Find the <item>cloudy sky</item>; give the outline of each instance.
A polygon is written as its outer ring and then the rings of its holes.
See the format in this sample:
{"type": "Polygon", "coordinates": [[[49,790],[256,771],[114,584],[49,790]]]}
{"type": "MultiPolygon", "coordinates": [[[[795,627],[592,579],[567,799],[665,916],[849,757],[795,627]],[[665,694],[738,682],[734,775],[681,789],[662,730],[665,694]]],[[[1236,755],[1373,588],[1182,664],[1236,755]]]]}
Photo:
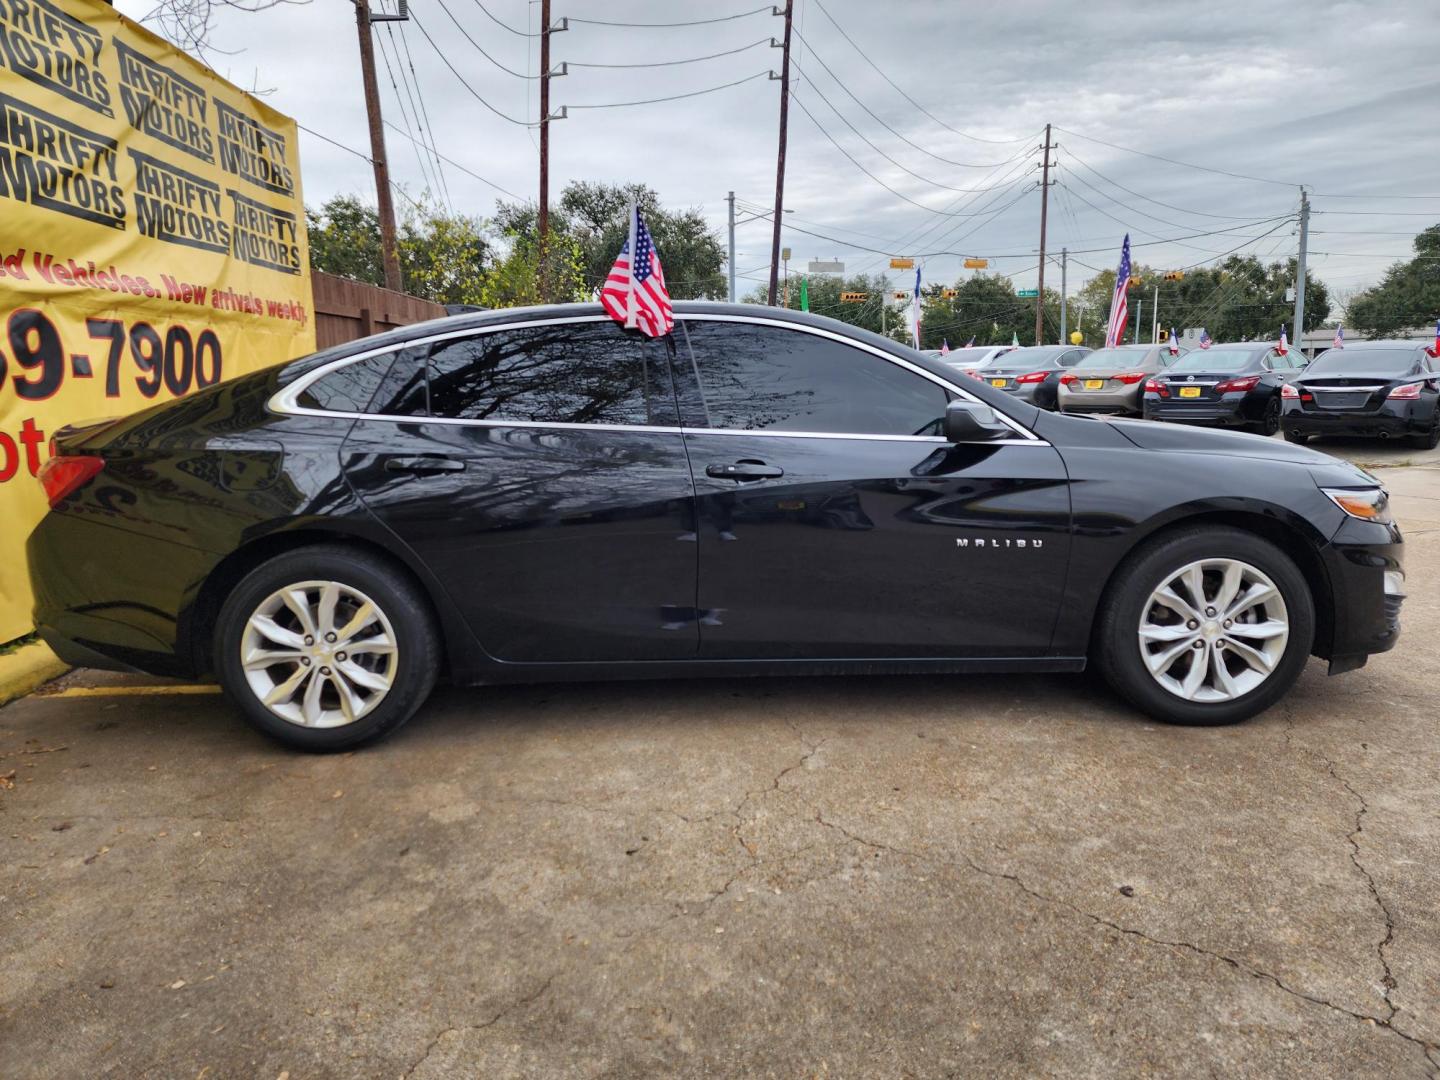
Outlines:
{"type": "MultiPolygon", "coordinates": [[[[1390,262],[1408,255],[1415,231],[1440,221],[1440,82],[1434,62],[1440,42],[1437,0],[1208,0],[964,3],[795,0],[795,87],[790,119],[786,238],[795,260],[843,258],[848,272],[885,268],[887,254],[922,255],[927,280],[954,280],[964,255],[988,257],[1020,285],[1034,285],[1040,216],[1039,161],[1044,124],[1056,126],[1048,247],[1071,249],[1071,288],[1116,259],[1120,237],[1128,229],[1141,262],[1177,269],[1214,260],[1232,250],[1278,258],[1295,251],[1299,184],[1313,192],[1311,266],[1332,288],[1347,291],[1374,282],[1390,262]]],[[[762,208],[773,201],[778,97],[780,50],[768,46],[783,24],[753,0],[553,0],[553,18],[570,17],[569,30],[552,35],[553,64],[569,62],[569,75],[552,80],[552,108],[568,106],[568,118],[552,123],[552,198],[569,179],[647,182],[669,206],[695,206],[723,231],[729,189],[746,206],[762,208]],[[749,81],[665,103],[596,108],[705,90],[749,81]],[[690,26],[611,26],[584,19],[636,24],[713,20],[690,26]]],[[[533,199],[537,180],[536,136],[539,3],[526,0],[411,0],[411,21],[376,28],[383,102],[394,178],[414,197],[443,188],[456,211],[486,215],[506,192],[533,199]],[[460,166],[436,162],[402,133],[408,131],[460,166]]],[[[256,13],[223,12],[216,20],[211,61],[221,72],[327,139],[363,151],[368,147],[354,20],[348,2],[317,0],[256,13]]],[[[370,167],[359,157],[302,131],[303,181],[311,206],[339,191],[373,195],[370,167]]],[[[743,223],[736,234],[742,293],[768,273],[768,222],[743,223]]],[[[117,0],[126,15],[144,17],[151,0],[117,0]]]]}

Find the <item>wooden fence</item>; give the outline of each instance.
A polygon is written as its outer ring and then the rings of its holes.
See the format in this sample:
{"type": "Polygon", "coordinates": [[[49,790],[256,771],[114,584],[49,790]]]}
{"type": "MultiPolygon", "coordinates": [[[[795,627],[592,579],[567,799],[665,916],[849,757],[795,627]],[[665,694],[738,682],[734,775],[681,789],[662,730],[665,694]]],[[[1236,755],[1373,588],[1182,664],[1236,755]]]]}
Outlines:
{"type": "Polygon", "coordinates": [[[312,274],[317,342],[317,347],[323,349],[394,328],[443,316],[447,313],[442,305],[405,294],[315,270],[312,274]]]}

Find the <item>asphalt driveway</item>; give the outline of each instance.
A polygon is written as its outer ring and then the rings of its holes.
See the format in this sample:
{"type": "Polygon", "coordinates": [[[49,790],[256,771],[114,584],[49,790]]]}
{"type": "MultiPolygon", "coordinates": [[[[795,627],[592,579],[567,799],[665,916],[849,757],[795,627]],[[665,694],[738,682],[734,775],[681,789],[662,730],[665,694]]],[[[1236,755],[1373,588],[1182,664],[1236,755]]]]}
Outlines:
{"type": "Polygon", "coordinates": [[[1361,671],[1331,680],[1314,661],[1287,702],[1248,724],[1214,731],[1166,727],[1139,719],[1086,677],[725,680],[444,691],[397,738],[371,750],[330,758],[294,756],[261,740],[212,692],[154,692],[155,680],[80,672],[0,711],[0,1075],[22,1077],[840,1076],[1440,1076],[1440,650],[1440,459],[1367,445],[1352,455],[1382,465],[1408,539],[1409,593],[1402,644],[1361,671]]]}

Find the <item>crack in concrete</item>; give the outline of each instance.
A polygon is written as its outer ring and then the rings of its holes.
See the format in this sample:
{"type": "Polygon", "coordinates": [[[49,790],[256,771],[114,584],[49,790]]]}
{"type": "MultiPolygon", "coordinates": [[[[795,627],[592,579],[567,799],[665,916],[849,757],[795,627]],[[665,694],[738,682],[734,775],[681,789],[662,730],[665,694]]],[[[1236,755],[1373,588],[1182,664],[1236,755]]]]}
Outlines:
{"type": "Polygon", "coordinates": [[[443,1029],[430,1040],[420,1058],[402,1073],[400,1080],[408,1080],[425,1062],[444,1039],[460,1032],[482,1030],[493,1026],[512,1013],[537,1000],[547,992],[554,980],[558,977],[558,973],[551,973],[538,988],[508,1004],[489,1019],[475,1024],[456,1025],[443,1029]]]}
{"type": "MultiPolygon", "coordinates": [[[[1400,1029],[1393,1024],[1395,1011],[1385,1018],[1357,1012],[1291,986],[1272,973],[1230,956],[1187,941],[1177,941],[1156,937],[1140,930],[1127,927],[1088,911],[1071,901],[1043,893],[1028,885],[1019,875],[983,866],[962,850],[959,854],[971,871],[990,878],[1009,882],[1031,899],[1046,905],[1060,906],[1095,924],[1153,945],[1188,952],[1220,962],[1259,981],[1265,982],[1298,999],[1385,1029],[1419,1048],[1429,1065],[1432,1079],[1440,1076],[1440,1046],[1400,1029]]],[[[837,831],[853,842],[872,848],[942,865],[948,865],[944,859],[873,840],[855,833],[836,822],[827,821],[817,809],[813,819],[820,825],[837,831]]]]}

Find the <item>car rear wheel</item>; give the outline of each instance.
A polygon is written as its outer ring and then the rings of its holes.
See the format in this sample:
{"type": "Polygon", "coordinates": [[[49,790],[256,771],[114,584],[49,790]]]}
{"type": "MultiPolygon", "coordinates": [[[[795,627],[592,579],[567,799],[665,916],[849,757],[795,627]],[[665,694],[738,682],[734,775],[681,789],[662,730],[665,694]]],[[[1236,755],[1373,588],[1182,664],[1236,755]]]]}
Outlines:
{"type": "Polygon", "coordinates": [[[1133,705],[1159,720],[1190,725],[1216,725],[1238,722],[1269,708],[1292,686],[1309,656],[1314,634],[1314,604],[1308,588],[1294,561],[1274,545],[1250,533],[1226,527],[1203,527],[1164,535],[1136,551],[1119,570],[1101,606],[1096,637],[1099,667],[1110,685],[1133,705]]]}
{"type": "Polygon", "coordinates": [[[247,721],[268,736],[297,749],[323,752],[349,749],[393,733],[420,707],[434,685],[440,658],[439,637],[425,597],[407,577],[376,556],[339,545],[319,545],[281,554],[254,569],[232,591],[222,608],[216,630],[216,665],[222,685],[236,701],[247,721]]]}
{"type": "Polygon", "coordinates": [[[1267,437],[1271,437],[1280,429],[1281,403],[1278,397],[1272,397],[1266,406],[1261,420],[1248,428],[1251,432],[1267,437]]]}
{"type": "Polygon", "coordinates": [[[1428,433],[1409,437],[1409,445],[1413,448],[1425,450],[1433,449],[1440,445],[1440,405],[1437,405],[1436,412],[1432,420],[1428,433]]]}

